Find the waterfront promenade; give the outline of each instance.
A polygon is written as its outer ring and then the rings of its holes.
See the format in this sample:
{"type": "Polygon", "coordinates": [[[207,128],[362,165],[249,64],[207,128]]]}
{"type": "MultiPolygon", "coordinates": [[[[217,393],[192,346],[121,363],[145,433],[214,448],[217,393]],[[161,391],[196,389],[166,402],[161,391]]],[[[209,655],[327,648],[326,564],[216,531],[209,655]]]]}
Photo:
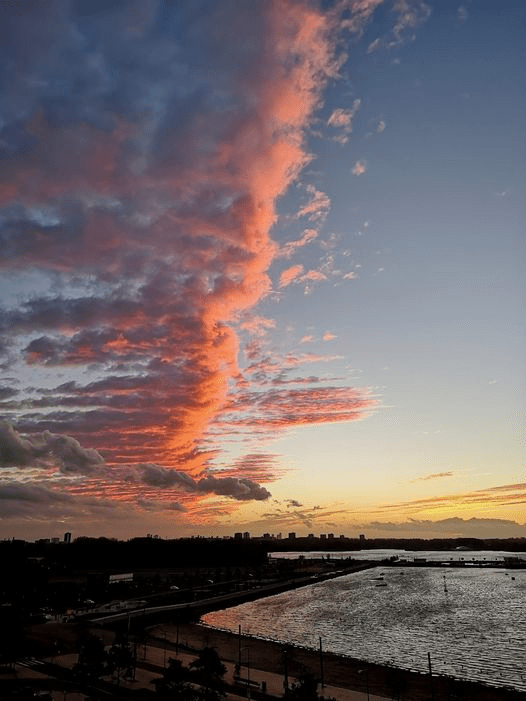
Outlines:
{"type": "Polygon", "coordinates": [[[311,672],[319,679],[323,678],[325,687],[321,693],[326,697],[333,697],[340,701],[361,700],[365,697],[351,695],[369,693],[370,699],[398,699],[402,701],[447,701],[458,698],[464,701],[526,701],[526,693],[509,689],[491,687],[476,683],[463,681],[442,675],[421,674],[389,666],[370,663],[349,657],[327,653],[323,653],[323,662],[318,651],[245,635],[240,638],[237,634],[197,624],[186,623],[177,626],[163,625],[150,630],[157,644],[169,657],[185,648],[198,650],[206,646],[215,648],[225,663],[234,664],[239,661],[240,646],[242,663],[250,660],[251,675],[272,673],[281,679],[281,696],[286,673],[289,680],[299,677],[305,671],[311,672]]]}
{"type": "MultiPolygon", "coordinates": [[[[134,680],[103,679],[93,687],[103,698],[140,699],[144,693],[153,693],[154,687],[152,680],[159,678],[171,658],[178,658],[186,665],[196,658],[199,651],[206,646],[216,649],[226,667],[227,701],[237,701],[248,696],[255,701],[274,701],[283,698],[286,682],[290,687],[304,672],[310,672],[321,681],[317,691],[325,698],[341,701],[459,701],[526,701],[526,693],[465,682],[441,676],[430,676],[333,654],[324,653],[322,659],[317,651],[253,637],[219,630],[198,624],[181,623],[177,625],[166,624],[152,628],[143,643],[137,645],[137,666],[134,680]],[[238,676],[235,668],[241,658],[238,676]]],[[[37,685],[33,688],[53,689],[53,701],[82,701],[71,670],[77,659],[75,652],[38,660],[22,660],[17,663],[13,680],[6,678],[0,689],[0,698],[11,682],[37,685]]],[[[113,637],[112,631],[93,628],[92,632],[103,635],[108,649],[113,637]]],[[[68,623],[58,627],[69,628],[68,623]]]]}

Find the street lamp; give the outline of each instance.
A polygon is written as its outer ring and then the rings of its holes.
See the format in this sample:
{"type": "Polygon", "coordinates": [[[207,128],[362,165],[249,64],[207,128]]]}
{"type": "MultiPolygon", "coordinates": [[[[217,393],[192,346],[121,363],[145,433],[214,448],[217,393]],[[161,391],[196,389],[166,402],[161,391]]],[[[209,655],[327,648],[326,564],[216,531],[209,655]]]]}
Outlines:
{"type": "Polygon", "coordinates": [[[247,674],[246,678],[247,688],[247,699],[251,700],[250,699],[250,646],[244,646],[239,649],[239,667],[241,673],[241,664],[242,658],[241,653],[246,650],[246,660],[247,674]]]}
{"type": "Polygon", "coordinates": [[[358,674],[362,674],[365,673],[366,685],[367,701],[370,701],[369,684],[369,675],[368,668],[364,669],[362,669],[358,670],[358,674]]]}

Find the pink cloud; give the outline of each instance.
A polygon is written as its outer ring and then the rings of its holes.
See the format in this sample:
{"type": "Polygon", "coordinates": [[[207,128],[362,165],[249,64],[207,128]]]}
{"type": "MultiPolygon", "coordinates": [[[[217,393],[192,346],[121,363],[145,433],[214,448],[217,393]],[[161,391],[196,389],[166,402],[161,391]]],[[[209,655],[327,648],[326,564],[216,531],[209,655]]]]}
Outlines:
{"type": "Polygon", "coordinates": [[[343,356],[331,355],[322,355],[314,353],[290,354],[283,356],[275,353],[271,355],[253,355],[251,364],[246,367],[244,372],[248,374],[257,374],[262,377],[274,373],[281,373],[305,364],[325,362],[330,362],[336,360],[341,360],[343,356]]]}
{"type": "Polygon", "coordinates": [[[311,199],[306,204],[301,207],[296,216],[299,218],[307,215],[310,221],[319,221],[325,219],[331,206],[331,200],[326,194],[318,190],[312,185],[308,184],[306,187],[307,192],[311,195],[311,199]]]}
{"type": "MultiPolygon", "coordinates": [[[[26,361],[38,366],[89,365],[108,368],[142,366],[143,387],[137,388],[131,371],[119,394],[111,396],[102,389],[83,389],[63,399],[75,413],[48,412],[46,421],[51,430],[75,431],[102,449],[113,451],[117,430],[129,436],[131,427],[136,439],[125,439],[122,459],[139,454],[138,444],[146,435],[145,451],[161,450],[186,459],[225,400],[230,379],[238,377],[238,339],[232,325],[241,313],[249,310],[270,290],[269,267],[278,249],[270,238],[276,198],[284,192],[310,158],[303,145],[303,132],[320,100],[326,78],[336,72],[329,17],[310,7],[281,3],[261,6],[258,32],[265,36],[242,75],[232,71],[228,90],[251,109],[240,109],[225,122],[225,114],[198,103],[181,131],[166,141],[167,153],[160,158],[150,152],[142,115],[133,124],[122,117],[112,129],[101,130],[83,123],[55,127],[41,111],[25,128],[37,144],[28,190],[27,164],[11,162],[14,190],[21,205],[12,222],[27,238],[17,240],[16,265],[36,265],[45,269],[97,279],[107,288],[99,296],[36,298],[5,318],[10,335],[39,329],[43,334],[26,345],[26,361]],[[85,214],[77,220],[83,232],[66,236],[73,210],[63,210],[61,197],[78,204],[85,214]],[[42,201],[50,202],[57,226],[27,227],[34,218],[41,220],[42,201]],[[214,137],[205,146],[204,132],[214,137]],[[102,427],[112,425],[111,435],[102,427]],[[176,200],[176,208],[164,204],[176,200]]],[[[327,197],[311,188],[310,217],[327,207],[327,197]]],[[[245,322],[245,329],[261,334],[270,322],[245,322]]],[[[291,284],[293,271],[282,274],[282,285],[291,284]]],[[[237,15],[235,23],[252,22],[248,15],[237,15]]],[[[209,29],[204,18],[203,37],[209,29]]],[[[313,238],[305,233],[302,244],[313,238]]],[[[38,402],[44,410],[45,395],[38,402]]]]}
{"type": "Polygon", "coordinates": [[[366,172],[366,166],[365,161],[361,160],[356,162],[352,169],[352,174],[356,176],[360,176],[366,172]]]}
{"type": "Polygon", "coordinates": [[[324,341],[329,342],[327,341],[331,341],[337,338],[337,336],[333,333],[328,331],[324,333],[322,337],[324,341]]]}
{"type": "Polygon", "coordinates": [[[286,269],[281,272],[279,280],[279,287],[282,288],[287,287],[301,276],[304,270],[303,265],[297,264],[286,269]]]}
{"type": "MultiPolygon", "coordinates": [[[[239,328],[261,339],[275,324],[271,319],[249,315],[272,288],[269,268],[278,255],[287,258],[319,236],[312,227],[280,250],[270,235],[277,218],[276,203],[312,158],[304,141],[328,80],[337,78],[342,59],[337,47],[339,29],[360,30],[370,17],[377,2],[342,3],[345,18],[307,3],[284,0],[250,4],[220,3],[210,12],[192,15],[192,48],[166,37],[158,45],[160,20],[153,10],[137,22],[136,4],[100,4],[101,20],[113,29],[98,36],[96,65],[77,39],[87,35],[86,16],[74,13],[72,4],[48,1],[45,13],[14,17],[12,30],[23,58],[8,85],[16,110],[5,117],[11,143],[0,166],[2,219],[7,225],[0,230],[1,266],[10,275],[38,274],[41,284],[14,307],[0,309],[6,351],[2,359],[13,375],[45,368],[45,373],[75,371],[76,381],[42,382],[42,386],[0,399],[16,422],[20,460],[49,461],[44,449],[53,451],[59,469],[86,477],[70,493],[133,502],[152,509],[163,478],[182,491],[185,473],[187,493],[165,502],[194,508],[210,495],[266,499],[266,491],[250,481],[250,474],[276,474],[272,461],[250,459],[222,479],[211,470],[219,454],[207,444],[208,431],[237,401],[245,407],[248,376],[272,380],[292,367],[324,359],[313,355],[262,359],[261,344],[246,345],[247,370],[241,372],[239,328]],[[147,483],[124,479],[124,470],[135,476],[140,465],[155,465],[147,483]],[[64,99],[56,100],[55,86],[64,82],[64,99]],[[236,385],[240,400],[231,399],[236,385]],[[23,31],[27,20],[33,32],[23,31]]],[[[336,388],[328,394],[258,396],[267,426],[286,425],[295,400],[306,410],[304,424],[325,420],[353,420],[374,405],[356,390],[336,388]]],[[[307,201],[297,214],[319,223],[331,208],[328,196],[309,184],[307,201]]],[[[326,279],[326,273],[296,265],[281,272],[279,286],[326,279]]],[[[351,128],[350,114],[340,114],[340,128],[351,128]]]]}
{"type": "Polygon", "coordinates": [[[315,229],[306,229],[303,233],[300,239],[288,242],[282,247],[278,253],[279,257],[289,258],[299,249],[315,240],[319,234],[315,229]]]}
{"type": "Polygon", "coordinates": [[[310,270],[300,277],[300,282],[318,281],[322,281],[327,279],[327,277],[324,273],[319,270],[310,270]]]}
{"type": "Polygon", "coordinates": [[[275,320],[258,316],[254,316],[240,324],[240,328],[249,332],[250,334],[261,337],[265,335],[268,330],[275,328],[276,324],[275,320]]]}
{"type": "Polygon", "coordinates": [[[361,103],[361,99],[355,99],[351,108],[346,109],[340,108],[334,109],[327,121],[328,126],[339,130],[340,134],[334,138],[342,143],[346,143],[348,139],[348,135],[352,132],[353,120],[359,110],[361,103]]]}
{"type": "Polygon", "coordinates": [[[294,427],[327,423],[344,423],[364,419],[377,405],[377,400],[373,398],[368,390],[354,388],[332,387],[313,387],[304,389],[276,389],[265,392],[250,392],[238,396],[227,406],[221,420],[224,425],[232,427],[236,426],[244,430],[255,431],[287,430],[294,427]]]}

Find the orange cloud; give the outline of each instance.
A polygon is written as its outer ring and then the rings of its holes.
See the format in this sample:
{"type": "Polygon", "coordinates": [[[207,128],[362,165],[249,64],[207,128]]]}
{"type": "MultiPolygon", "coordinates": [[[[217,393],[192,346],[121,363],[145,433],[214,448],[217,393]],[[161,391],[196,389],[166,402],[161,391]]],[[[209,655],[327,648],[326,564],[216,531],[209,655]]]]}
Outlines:
{"type": "Polygon", "coordinates": [[[300,277],[301,282],[318,281],[322,281],[327,279],[327,276],[322,272],[318,270],[310,270],[300,277]]]}
{"type": "Polygon", "coordinates": [[[324,193],[318,190],[312,185],[307,185],[306,189],[312,197],[306,204],[301,207],[296,216],[299,218],[307,215],[310,221],[319,221],[325,219],[331,206],[330,198],[324,193]]]}
{"type": "MultiPolygon", "coordinates": [[[[114,475],[84,476],[84,485],[70,486],[71,494],[101,497],[107,489],[113,500],[141,502],[141,508],[152,509],[159,485],[133,482],[140,465],[150,464],[173,475],[188,474],[194,490],[170,502],[184,507],[209,497],[266,498],[267,492],[242,475],[228,474],[223,481],[210,470],[218,452],[208,449],[207,432],[232,413],[232,388],[238,383],[240,391],[234,403],[246,412],[247,426],[253,424],[240,365],[239,327],[258,337],[274,326],[272,320],[248,316],[273,287],[268,272],[277,255],[286,257],[318,236],[312,228],[280,251],[270,234],[276,219],[276,203],[311,159],[304,140],[328,80],[336,77],[343,58],[337,51],[337,33],[342,26],[353,31],[370,17],[376,3],[344,3],[328,13],[309,3],[280,0],[251,4],[249,9],[220,3],[213,12],[194,17],[192,47],[165,36],[160,59],[157,30],[161,20],[153,11],[137,23],[135,3],[100,10],[113,32],[99,34],[97,68],[71,36],[86,36],[85,16],[50,0],[45,14],[30,17],[37,42],[29,42],[17,14],[13,28],[25,57],[9,85],[15,104],[24,103],[5,131],[13,139],[0,166],[2,222],[0,241],[3,268],[13,275],[39,272],[42,284],[12,308],[1,308],[4,362],[13,376],[31,364],[31,374],[75,371],[76,382],[58,380],[6,398],[19,435],[32,460],[45,460],[30,440],[52,447],[66,467],[87,456],[114,475]],[[65,80],[64,99],[57,100],[54,86],[65,80]],[[224,35],[221,53],[210,38],[224,35]],[[62,56],[72,57],[65,73],[62,56]]],[[[375,402],[355,389],[327,388],[299,394],[256,395],[263,412],[262,424],[288,426],[294,400],[305,409],[304,422],[351,420],[363,416],[375,402]]],[[[301,215],[318,222],[330,208],[329,198],[311,185],[301,215]]],[[[320,281],[326,274],[297,265],[282,271],[279,284],[283,289],[300,278],[320,281]]],[[[257,373],[273,373],[272,363],[259,358],[244,372],[258,386],[257,373]]],[[[285,369],[315,360],[292,356],[284,361],[285,369]]],[[[257,346],[246,350],[258,357],[257,346]]],[[[35,502],[47,495],[34,493],[35,502]]]]}
{"type": "Polygon", "coordinates": [[[289,258],[300,248],[310,243],[318,237],[319,233],[314,229],[306,229],[300,238],[294,241],[290,241],[282,246],[278,253],[279,257],[289,258]]]}
{"type": "Polygon", "coordinates": [[[304,270],[303,265],[297,264],[286,269],[281,272],[279,280],[279,287],[282,288],[287,287],[301,276],[304,270]]]}
{"type": "Polygon", "coordinates": [[[509,485],[501,485],[474,491],[447,495],[443,495],[382,506],[383,509],[398,510],[404,513],[425,513],[431,511],[437,511],[441,512],[452,509],[469,511],[473,506],[479,509],[483,506],[493,507],[498,506],[506,506],[520,504],[526,504],[526,483],[520,483],[509,485]]]}
{"type": "Polygon", "coordinates": [[[368,416],[378,403],[368,390],[364,389],[335,387],[313,387],[305,389],[273,389],[266,392],[248,392],[239,394],[226,406],[223,414],[219,421],[223,425],[251,431],[270,431],[290,429],[296,426],[346,422],[360,420],[368,416]]]}

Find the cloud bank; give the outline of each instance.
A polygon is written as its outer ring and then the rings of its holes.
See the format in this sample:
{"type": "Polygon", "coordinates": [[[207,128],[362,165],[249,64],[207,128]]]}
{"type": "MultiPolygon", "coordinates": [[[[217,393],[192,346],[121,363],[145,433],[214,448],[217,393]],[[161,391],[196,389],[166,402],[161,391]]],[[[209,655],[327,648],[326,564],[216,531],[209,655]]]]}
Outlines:
{"type": "MultiPolygon", "coordinates": [[[[275,322],[253,315],[255,306],[273,290],[269,267],[278,256],[288,258],[319,235],[313,228],[280,249],[270,235],[277,218],[276,204],[312,158],[305,140],[328,80],[336,79],[344,56],[337,49],[343,31],[359,34],[381,0],[334,2],[324,10],[307,0],[169,2],[161,0],[132,0],[123,4],[98,0],[50,0],[45,3],[7,4],[0,32],[6,58],[0,76],[4,89],[0,102],[0,267],[4,279],[0,312],[0,365],[11,379],[0,386],[0,411],[11,423],[3,423],[0,465],[22,470],[30,466],[55,473],[108,480],[108,489],[126,473],[143,475],[140,481],[129,480],[130,498],[143,496],[139,485],[165,490],[176,487],[196,498],[207,493],[239,501],[268,499],[269,491],[244,474],[219,477],[210,471],[216,454],[206,441],[210,426],[272,428],[358,419],[376,404],[368,392],[356,388],[321,387],[253,395],[238,363],[242,331],[263,336],[275,322]],[[248,411],[252,399],[260,414],[248,411]]],[[[308,200],[296,215],[318,224],[328,214],[330,199],[314,186],[306,186],[308,200]]],[[[325,272],[294,265],[282,272],[279,286],[326,279],[325,272]]],[[[358,103],[331,115],[328,124],[349,133],[358,103]]],[[[407,3],[394,3],[396,23],[415,26],[407,3]]],[[[259,465],[259,478],[264,482],[266,462],[259,465]]]]}

